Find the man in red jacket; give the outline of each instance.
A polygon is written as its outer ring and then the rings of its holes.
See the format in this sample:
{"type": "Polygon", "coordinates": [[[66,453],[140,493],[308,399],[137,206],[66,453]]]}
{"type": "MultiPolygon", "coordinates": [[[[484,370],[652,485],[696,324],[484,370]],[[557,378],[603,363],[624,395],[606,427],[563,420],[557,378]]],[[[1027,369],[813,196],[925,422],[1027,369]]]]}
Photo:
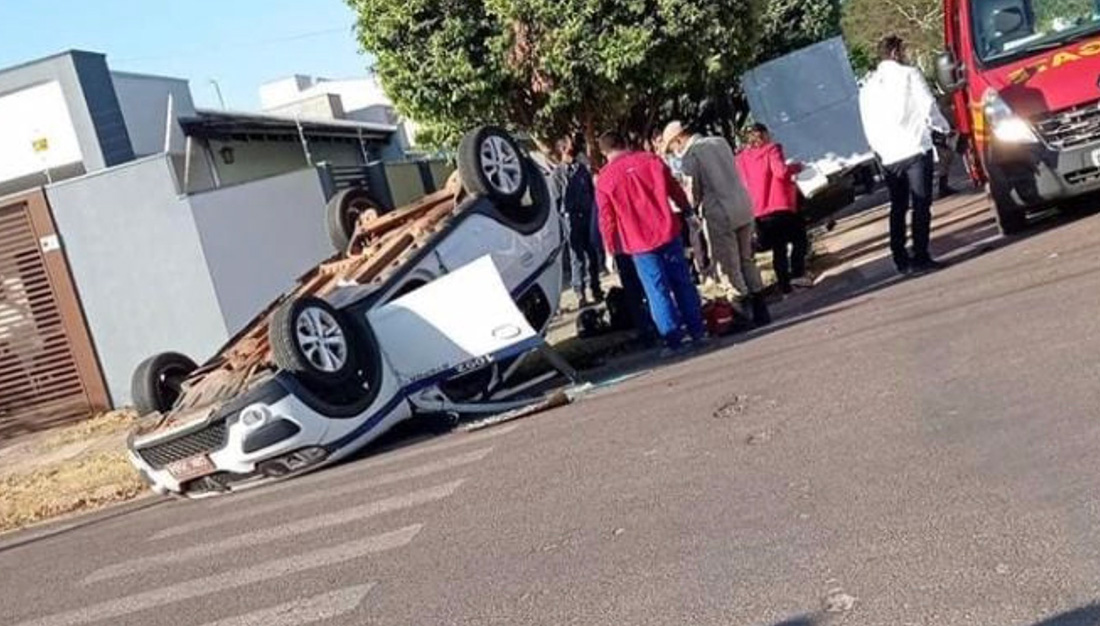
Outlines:
{"type": "Polygon", "coordinates": [[[647,297],[655,325],[670,351],[680,350],[684,325],[697,345],[705,339],[700,297],[692,281],[680,237],[681,220],[669,204],[670,197],[680,207],[690,207],[688,199],[663,160],[651,153],[630,151],[623,137],[619,133],[609,132],[600,137],[598,146],[609,162],[600,172],[597,185],[599,227],[609,254],[627,254],[631,256],[647,297]]]}
{"type": "Polygon", "coordinates": [[[800,168],[786,164],[781,146],[772,142],[767,127],[762,124],[755,124],[748,133],[749,147],[736,156],[736,163],[751,198],[757,228],[762,245],[773,252],[773,264],[781,291],[786,294],[792,292],[792,286],[809,287],[814,283],[806,274],[805,263],[809,245],[805,225],[797,210],[798,191],[792,179],[800,168]]]}

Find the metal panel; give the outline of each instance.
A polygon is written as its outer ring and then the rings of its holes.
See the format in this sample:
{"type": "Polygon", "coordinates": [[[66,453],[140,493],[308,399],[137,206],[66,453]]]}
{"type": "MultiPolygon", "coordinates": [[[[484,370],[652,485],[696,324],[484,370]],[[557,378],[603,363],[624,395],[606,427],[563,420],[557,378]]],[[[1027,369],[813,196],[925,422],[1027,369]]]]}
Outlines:
{"type": "Polygon", "coordinates": [[[783,145],[786,156],[807,163],[816,161],[830,154],[845,158],[866,154],[870,149],[864,136],[859,110],[859,90],[843,40],[834,38],[797,51],[754,68],[742,77],[742,85],[755,120],[768,126],[775,139],[783,145]]]}
{"type": "Polygon", "coordinates": [[[108,407],[107,394],[55,229],[42,191],[0,199],[0,438],[82,418],[108,407]]]}

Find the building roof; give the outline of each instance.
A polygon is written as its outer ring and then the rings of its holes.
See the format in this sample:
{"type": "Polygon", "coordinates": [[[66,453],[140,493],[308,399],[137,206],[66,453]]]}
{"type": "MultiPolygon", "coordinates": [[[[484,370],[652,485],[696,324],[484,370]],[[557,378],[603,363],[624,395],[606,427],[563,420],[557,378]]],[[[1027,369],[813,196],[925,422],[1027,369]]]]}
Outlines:
{"type": "Polygon", "coordinates": [[[398,128],[393,125],[346,120],[297,118],[281,115],[202,109],[197,109],[194,117],[181,117],[179,121],[186,135],[214,139],[226,139],[244,136],[298,136],[300,124],[302,133],[309,137],[352,138],[387,140],[398,128]]]}

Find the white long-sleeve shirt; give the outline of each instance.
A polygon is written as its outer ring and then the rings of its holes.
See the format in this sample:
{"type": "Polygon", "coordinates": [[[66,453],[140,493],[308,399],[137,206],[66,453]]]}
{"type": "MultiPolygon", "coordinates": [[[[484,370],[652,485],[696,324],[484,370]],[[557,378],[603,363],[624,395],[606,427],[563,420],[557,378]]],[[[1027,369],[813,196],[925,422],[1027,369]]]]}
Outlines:
{"type": "Polygon", "coordinates": [[[918,69],[888,60],[880,63],[877,69],[867,80],[860,92],[860,110],[865,133],[870,146],[879,156],[884,165],[890,165],[929,151],[933,148],[931,131],[936,130],[945,134],[950,132],[950,126],[940,110],[923,76],[918,69]]]}

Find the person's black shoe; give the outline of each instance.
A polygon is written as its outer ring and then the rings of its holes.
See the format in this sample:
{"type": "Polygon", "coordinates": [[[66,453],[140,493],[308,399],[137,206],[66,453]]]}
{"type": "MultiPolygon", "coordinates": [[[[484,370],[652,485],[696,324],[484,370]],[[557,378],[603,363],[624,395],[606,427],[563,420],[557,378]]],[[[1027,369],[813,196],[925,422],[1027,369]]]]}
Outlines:
{"type": "Polygon", "coordinates": [[[945,266],[941,263],[932,259],[923,260],[915,262],[913,268],[914,273],[923,274],[934,272],[943,269],[945,266]]]}
{"type": "Polygon", "coordinates": [[[750,303],[753,323],[757,326],[766,326],[770,324],[772,320],[765,298],[764,294],[755,294],[750,297],[750,303]]]}
{"type": "Polygon", "coordinates": [[[950,186],[946,177],[940,177],[938,184],[938,195],[939,199],[943,199],[959,193],[955,189],[950,186]]]}
{"type": "Polygon", "coordinates": [[[603,303],[605,300],[605,293],[601,290],[593,290],[593,302],[597,304],[603,303]]]}
{"type": "Polygon", "coordinates": [[[911,276],[913,272],[912,266],[908,265],[896,265],[897,272],[902,276],[905,277],[911,276]]]}

